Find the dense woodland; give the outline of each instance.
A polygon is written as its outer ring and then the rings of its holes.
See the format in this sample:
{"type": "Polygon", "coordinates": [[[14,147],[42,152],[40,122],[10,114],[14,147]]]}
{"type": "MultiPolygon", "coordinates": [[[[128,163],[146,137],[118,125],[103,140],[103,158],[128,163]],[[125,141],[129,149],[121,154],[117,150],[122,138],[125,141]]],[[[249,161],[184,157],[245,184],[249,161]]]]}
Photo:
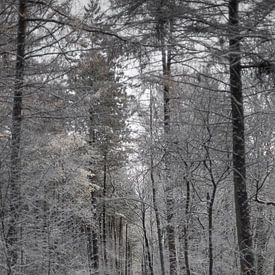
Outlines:
{"type": "Polygon", "coordinates": [[[238,275],[275,275],[275,0],[270,0],[0,0],[0,265],[0,275],[238,275]]]}

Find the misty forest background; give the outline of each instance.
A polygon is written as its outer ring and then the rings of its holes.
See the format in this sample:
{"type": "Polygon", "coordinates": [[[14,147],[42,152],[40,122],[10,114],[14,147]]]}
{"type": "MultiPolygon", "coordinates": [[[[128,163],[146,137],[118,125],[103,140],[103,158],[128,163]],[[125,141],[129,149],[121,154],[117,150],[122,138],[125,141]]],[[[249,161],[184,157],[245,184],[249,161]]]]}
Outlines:
{"type": "Polygon", "coordinates": [[[275,275],[275,8],[275,0],[104,0],[0,0],[0,264],[0,275],[137,275],[275,275]]]}

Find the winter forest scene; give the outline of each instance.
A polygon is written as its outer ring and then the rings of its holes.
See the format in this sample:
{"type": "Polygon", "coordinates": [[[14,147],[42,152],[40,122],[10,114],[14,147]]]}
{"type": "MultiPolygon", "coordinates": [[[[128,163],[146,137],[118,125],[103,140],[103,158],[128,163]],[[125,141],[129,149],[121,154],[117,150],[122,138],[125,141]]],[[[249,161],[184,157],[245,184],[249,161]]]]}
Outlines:
{"type": "Polygon", "coordinates": [[[0,275],[275,275],[275,0],[0,0],[0,275]]]}

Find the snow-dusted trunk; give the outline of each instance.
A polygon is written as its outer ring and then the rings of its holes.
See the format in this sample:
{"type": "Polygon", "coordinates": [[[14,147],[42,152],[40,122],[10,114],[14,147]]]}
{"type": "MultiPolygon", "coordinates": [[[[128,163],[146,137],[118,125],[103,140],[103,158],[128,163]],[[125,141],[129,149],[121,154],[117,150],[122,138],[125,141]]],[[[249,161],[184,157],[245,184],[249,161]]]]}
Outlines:
{"type": "Polygon", "coordinates": [[[147,271],[147,265],[148,267],[148,275],[152,275],[154,274],[153,269],[152,259],[150,251],[150,247],[148,238],[147,234],[146,223],[146,209],[144,203],[142,205],[142,222],[144,241],[145,246],[144,249],[144,260],[145,258],[144,264],[147,271]]]}
{"type": "Polygon", "coordinates": [[[108,262],[107,255],[107,229],[106,222],[107,224],[106,215],[106,204],[104,200],[106,199],[107,189],[106,191],[107,183],[107,152],[104,156],[103,173],[103,199],[102,218],[102,240],[103,260],[103,264],[104,274],[108,273],[107,272],[108,266],[107,260],[108,262]]]}
{"type": "Polygon", "coordinates": [[[152,92],[150,89],[150,141],[151,145],[150,152],[150,176],[152,188],[152,195],[153,205],[156,221],[157,232],[158,246],[160,261],[160,269],[161,275],[165,275],[164,253],[164,252],[162,240],[161,226],[159,210],[157,200],[157,189],[155,181],[154,173],[154,169],[153,146],[153,111],[152,92]]]}
{"type": "Polygon", "coordinates": [[[20,185],[21,163],[20,149],[21,145],[22,110],[22,101],[24,81],[25,55],[26,27],[27,0],[20,0],[18,10],[17,48],[16,58],[15,85],[13,101],[11,136],[11,148],[10,171],[9,193],[10,207],[10,213],[7,237],[7,259],[8,275],[14,274],[18,259],[20,249],[18,240],[20,229],[19,218],[20,220],[20,185]]]}
{"type": "Polygon", "coordinates": [[[213,209],[215,198],[216,193],[217,189],[217,185],[213,183],[213,187],[211,195],[210,196],[208,192],[207,194],[208,210],[208,250],[209,266],[208,273],[209,275],[213,275],[214,258],[213,251],[213,209]]]}
{"type": "MultiPolygon", "coordinates": [[[[166,144],[165,160],[166,180],[165,193],[166,197],[167,217],[167,227],[166,227],[168,243],[169,257],[170,275],[177,274],[177,260],[175,238],[175,229],[173,224],[174,210],[174,203],[173,186],[171,178],[171,160],[170,156],[171,152],[171,140],[170,142],[171,134],[171,106],[170,97],[171,89],[170,85],[171,77],[171,51],[170,47],[166,45],[165,36],[165,27],[164,25],[160,28],[161,50],[162,58],[163,80],[163,99],[164,121],[164,136],[166,144]]],[[[169,24],[173,24],[170,21],[169,24]]]]}
{"type": "Polygon", "coordinates": [[[234,191],[235,202],[236,220],[237,231],[240,256],[241,274],[244,275],[255,275],[255,270],[250,219],[250,215],[247,191],[245,156],[244,115],[242,86],[241,71],[241,56],[240,41],[241,39],[239,25],[239,0],[229,0],[229,21],[230,33],[229,46],[230,54],[229,52],[230,64],[230,82],[231,104],[232,115],[233,139],[233,169],[234,191]]]}
{"type": "MultiPolygon", "coordinates": [[[[91,238],[91,250],[90,252],[88,251],[90,259],[91,266],[94,273],[94,275],[97,275],[99,271],[98,272],[99,266],[99,258],[98,237],[98,229],[97,231],[98,225],[97,227],[98,222],[97,207],[96,191],[92,190],[90,194],[91,206],[91,210],[93,218],[93,224],[91,227],[91,231],[89,235],[89,238],[91,238]]],[[[89,137],[89,144],[91,147],[96,140],[95,136],[95,132],[93,128],[94,121],[93,118],[93,113],[91,109],[90,112],[90,116],[89,137]]]]}
{"type": "Polygon", "coordinates": [[[164,80],[163,87],[164,121],[164,133],[166,145],[165,169],[166,171],[166,184],[165,193],[166,197],[167,217],[167,234],[169,254],[170,275],[173,275],[177,273],[177,259],[175,237],[175,229],[173,224],[174,210],[174,204],[175,204],[173,192],[173,186],[171,178],[171,158],[169,157],[171,144],[170,138],[171,130],[171,119],[170,88],[171,66],[171,57],[169,49],[166,50],[163,43],[162,54],[163,76],[164,80]]]}
{"type": "Polygon", "coordinates": [[[188,220],[188,216],[190,215],[189,210],[190,212],[190,203],[191,191],[190,184],[189,180],[186,180],[186,193],[185,212],[185,217],[184,234],[184,255],[185,269],[186,275],[191,275],[191,273],[189,261],[189,239],[188,220]]]}

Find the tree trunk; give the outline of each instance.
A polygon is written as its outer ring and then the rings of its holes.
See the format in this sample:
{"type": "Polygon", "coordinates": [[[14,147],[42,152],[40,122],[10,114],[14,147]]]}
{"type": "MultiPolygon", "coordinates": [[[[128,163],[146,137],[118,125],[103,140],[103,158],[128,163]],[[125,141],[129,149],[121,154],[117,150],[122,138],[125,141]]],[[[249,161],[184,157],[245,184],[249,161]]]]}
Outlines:
{"type": "Polygon", "coordinates": [[[119,267],[119,272],[118,274],[122,275],[123,273],[123,219],[124,218],[120,217],[119,226],[118,240],[119,246],[119,261],[118,259],[119,267]]]}
{"type": "Polygon", "coordinates": [[[215,198],[217,187],[217,186],[214,182],[213,184],[213,188],[211,196],[207,192],[208,211],[208,248],[209,266],[209,270],[208,274],[211,275],[213,275],[214,255],[213,257],[213,209],[215,198]]]}
{"type": "Polygon", "coordinates": [[[229,21],[230,33],[229,46],[230,54],[229,52],[230,64],[230,84],[231,100],[232,116],[233,138],[233,169],[234,191],[235,202],[236,220],[237,232],[240,257],[241,275],[255,275],[255,270],[251,230],[249,204],[248,199],[246,181],[245,149],[244,122],[243,97],[242,90],[241,67],[241,58],[240,39],[241,41],[239,26],[239,6],[239,0],[229,0],[229,21]]]}
{"type": "MultiPolygon", "coordinates": [[[[165,193],[166,197],[167,217],[167,225],[166,229],[167,233],[169,255],[170,275],[174,275],[177,274],[177,260],[175,238],[175,229],[173,224],[174,208],[174,203],[173,186],[171,180],[171,160],[170,156],[171,152],[171,108],[170,96],[171,64],[171,48],[167,47],[165,39],[166,35],[165,28],[165,22],[161,21],[159,28],[159,32],[161,45],[162,65],[163,75],[163,96],[164,130],[164,136],[166,144],[166,149],[164,161],[165,162],[166,178],[166,184],[165,193]]],[[[169,20],[169,36],[171,35],[172,29],[172,20],[169,20]]]]}
{"type": "MultiPolygon", "coordinates": [[[[95,275],[98,274],[99,262],[99,258],[98,239],[98,235],[97,231],[95,227],[97,226],[93,225],[91,234],[92,236],[92,265],[94,272],[95,275]]],[[[93,215],[93,221],[96,225],[97,221],[97,217],[96,204],[96,198],[94,192],[91,192],[91,203],[93,215]]]]}
{"type": "Polygon", "coordinates": [[[154,176],[154,170],[153,149],[153,123],[152,96],[152,92],[150,89],[150,140],[151,144],[150,155],[150,175],[152,187],[152,192],[153,206],[155,214],[157,231],[158,244],[160,260],[161,275],[165,275],[164,252],[162,240],[161,226],[160,219],[159,211],[157,203],[157,191],[154,176]]]}
{"type": "Polygon", "coordinates": [[[103,177],[103,199],[102,218],[102,232],[103,250],[103,262],[104,274],[108,273],[107,272],[107,240],[106,221],[106,205],[105,201],[106,197],[106,193],[107,175],[107,156],[105,153],[104,158],[103,177]]]}
{"type": "Polygon", "coordinates": [[[88,225],[84,225],[85,229],[85,232],[87,240],[87,250],[88,262],[89,274],[91,275],[93,274],[92,269],[92,261],[93,255],[92,244],[92,240],[91,227],[88,223],[88,225]]]}
{"type": "Polygon", "coordinates": [[[151,256],[149,243],[147,235],[146,226],[146,211],[145,206],[146,205],[142,204],[142,221],[143,231],[145,246],[144,251],[145,249],[145,267],[147,271],[147,264],[149,269],[149,270],[148,274],[152,275],[154,274],[152,265],[152,261],[151,256]]]}
{"type": "Polygon", "coordinates": [[[24,81],[25,55],[26,27],[27,0],[19,0],[18,17],[17,44],[17,49],[16,64],[14,97],[12,115],[11,138],[10,180],[9,184],[10,196],[10,217],[7,235],[7,259],[8,275],[13,274],[19,255],[18,235],[20,231],[19,221],[20,215],[19,216],[20,206],[20,184],[21,162],[20,150],[21,144],[22,111],[22,101],[24,81]]]}
{"type": "Polygon", "coordinates": [[[129,249],[128,238],[128,224],[126,224],[125,233],[125,265],[124,263],[125,267],[125,275],[128,275],[128,264],[129,260],[128,258],[129,254],[128,247],[129,249]]]}
{"type": "Polygon", "coordinates": [[[184,255],[185,267],[186,275],[191,275],[189,261],[189,245],[188,226],[188,222],[187,222],[189,214],[190,202],[190,183],[188,179],[186,182],[186,194],[185,213],[185,219],[186,219],[184,227],[184,255]]]}
{"type": "MultiPolygon", "coordinates": [[[[92,190],[90,194],[91,204],[91,210],[93,218],[93,223],[91,227],[92,248],[92,252],[91,265],[93,269],[94,274],[96,275],[98,274],[99,264],[99,258],[98,237],[98,232],[97,228],[99,228],[98,223],[99,223],[98,219],[97,210],[97,205],[96,192],[92,190]]],[[[94,142],[95,143],[96,139],[95,132],[93,128],[94,121],[93,117],[93,113],[91,109],[89,112],[90,123],[89,128],[89,145],[92,146],[94,142]]],[[[92,181],[92,178],[89,179],[92,181]]]]}

